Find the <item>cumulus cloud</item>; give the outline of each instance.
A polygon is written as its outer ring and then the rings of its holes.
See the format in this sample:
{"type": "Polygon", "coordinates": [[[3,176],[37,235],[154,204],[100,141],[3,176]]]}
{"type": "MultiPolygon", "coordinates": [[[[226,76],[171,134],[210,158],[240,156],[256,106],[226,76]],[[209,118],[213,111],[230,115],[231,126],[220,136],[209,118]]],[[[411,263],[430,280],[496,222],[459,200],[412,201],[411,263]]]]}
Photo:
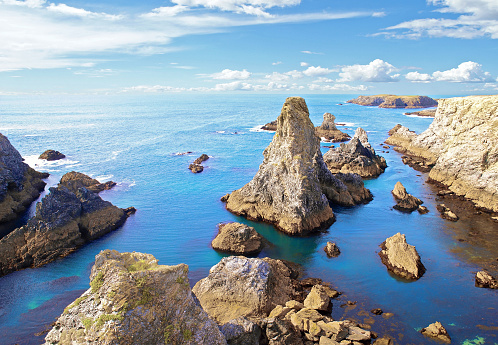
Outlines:
{"type": "Polygon", "coordinates": [[[217,8],[223,11],[228,11],[266,17],[271,17],[273,16],[264,10],[275,7],[283,7],[299,5],[301,0],[172,0],[172,2],[182,6],[195,7],[217,8]]]}
{"type": "Polygon", "coordinates": [[[293,79],[299,79],[304,77],[304,73],[296,70],[292,70],[284,73],[274,72],[265,76],[266,79],[269,79],[274,82],[280,82],[287,81],[293,79]]]}
{"type": "Polygon", "coordinates": [[[338,74],[341,78],[336,81],[340,82],[358,81],[371,82],[393,82],[398,81],[399,74],[392,74],[398,70],[392,65],[380,59],[376,59],[367,65],[359,65],[359,64],[348,66],[342,67],[341,70],[342,72],[338,74]]]}
{"type": "Polygon", "coordinates": [[[319,66],[318,67],[312,66],[310,66],[304,71],[303,72],[304,75],[311,77],[323,76],[329,74],[333,72],[333,70],[327,68],[323,68],[319,66]]]}
{"type": "Polygon", "coordinates": [[[480,82],[491,82],[495,81],[492,77],[490,73],[482,70],[482,65],[472,61],[468,61],[462,63],[456,68],[444,71],[437,71],[433,73],[433,76],[436,81],[440,81],[459,82],[465,83],[480,82]]]}
{"type": "Polygon", "coordinates": [[[368,87],[361,85],[357,86],[353,86],[346,84],[322,85],[324,84],[309,84],[308,87],[311,91],[356,91],[354,92],[360,91],[364,91],[368,90],[368,87]]]}
{"type": "Polygon", "coordinates": [[[212,74],[209,76],[213,79],[235,80],[242,80],[250,78],[251,74],[250,72],[249,72],[245,69],[241,71],[235,70],[225,69],[221,72],[212,74]]]}
{"type": "Polygon", "coordinates": [[[413,82],[424,83],[428,83],[433,80],[433,77],[431,75],[423,73],[421,73],[414,71],[416,72],[410,72],[406,74],[405,78],[410,81],[413,82]]]}
{"type": "Polygon", "coordinates": [[[300,65],[302,67],[306,67],[310,65],[306,62],[301,62],[300,65]]]}

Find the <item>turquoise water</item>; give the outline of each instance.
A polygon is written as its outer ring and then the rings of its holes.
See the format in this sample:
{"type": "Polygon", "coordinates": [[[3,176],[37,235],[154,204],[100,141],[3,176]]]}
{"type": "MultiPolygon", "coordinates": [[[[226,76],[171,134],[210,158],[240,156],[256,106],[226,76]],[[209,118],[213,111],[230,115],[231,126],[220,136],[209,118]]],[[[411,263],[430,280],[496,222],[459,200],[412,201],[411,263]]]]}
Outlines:
{"type": "MultiPolygon", "coordinates": [[[[40,268],[23,270],[0,278],[0,344],[40,344],[44,338],[33,336],[52,322],[75,297],[88,287],[90,269],[96,254],[105,248],[152,253],[163,264],[189,264],[191,284],[208,275],[208,269],[224,257],[209,247],[220,222],[239,221],[253,226],[273,244],[259,255],[297,262],[302,265],[307,276],[320,277],[345,293],[334,305],[333,316],[340,317],[345,310],[339,306],[348,299],[358,301],[357,310],[379,308],[396,314],[389,322],[377,316],[372,329],[382,334],[393,333],[399,345],[430,342],[415,331],[437,320],[446,325],[455,345],[481,338],[488,344],[498,343],[495,330],[498,304],[496,291],[474,288],[473,275],[480,268],[451,253],[454,248],[463,245],[453,239],[449,224],[438,216],[432,191],[425,182],[427,176],[403,165],[399,154],[391,150],[384,154],[380,145],[387,136],[387,131],[399,122],[420,133],[430,125],[432,119],[403,116],[404,110],[364,107],[343,103],[354,96],[342,95],[310,95],[305,97],[313,123],[320,124],[324,112],[334,113],[337,123],[348,123],[342,129],[351,135],[359,125],[368,132],[371,145],[387,160],[389,167],[379,178],[364,182],[374,195],[374,200],[368,204],[352,208],[333,207],[338,219],[327,232],[308,238],[293,238],[276,231],[269,225],[247,221],[226,211],[220,197],[250,181],[262,160],[262,153],[274,134],[250,130],[276,118],[285,99],[284,95],[150,95],[140,96],[121,95],[117,96],[16,96],[0,98],[0,130],[32,165],[38,164],[38,170],[50,172],[49,185],[55,185],[63,174],[72,170],[80,171],[103,181],[111,179],[119,183],[115,189],[101,193],[102,197],[120,207],[134,206],[138,210],[122,228],[81,248],[75,253],[40,268]],[[408,283],[397,279],[389,274],[378,258],[379,243],[398,232],[406,233],[407,241],[417,247],[427,271],[419,281],[408,283]],[[394,201],[389,191],[399,179],[410,193],[424,200],[431,213],[425,215],[401,213],[392,209],[394,201]],[[67,160],[45,165],[35,157],[48,148],[59,150],[67,155],[67,160]],[[192,174],[186,167],[203,152],[211,156],[202,174],[192,174]],[[326,241],[335,241],[343,252],[338,258],[328,259],[323,251],[326,241]],[[174,155],[186,151],[194,151],[188,155],[174,155]]],[[[480,248],[471,248],[476,255],[491,255],[480,248]]]]}

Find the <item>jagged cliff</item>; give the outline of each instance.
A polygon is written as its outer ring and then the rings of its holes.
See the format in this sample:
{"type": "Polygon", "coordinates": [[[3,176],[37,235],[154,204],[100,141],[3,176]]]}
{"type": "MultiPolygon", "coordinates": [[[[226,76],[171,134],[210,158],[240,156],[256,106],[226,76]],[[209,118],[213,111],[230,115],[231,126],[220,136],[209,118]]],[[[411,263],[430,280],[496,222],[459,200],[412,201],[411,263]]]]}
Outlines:
{"type": "Polygon", "coordinates": [[[471,200],[478,206],[498,212],[498,95],[491,96],[477,96],[461,97],[441,100],[436,113],[435,119],[426,131],[419,135],[408,131],[407,127],[397,126],[390,132],[391,136],[385,142],[398,146],[397,150],[414,156],[423,161],[420,165],[431,168],[429,178],[447,185],[450,190],[471,200]]]}
{"type": "Polygon", "coordinates": [[[430,97],[424,96],[400,96],[384,94],[379,95],[365,96],[360,96],[355,99],[349,100],[346,102],[366,106],[377,106],[380,108],[421,108],[434,107],[438,106],[438,102],[430,97]]]}
{"type": "Polygon", "coordinates": [[[303,98],[291,97],[286,100],[277,121],[277,130],[270,145],[265,149],[263,162],[254,178],[240,189],[233,192],[226,198],[228,211],[244,216],[250,219],[261,220],[272,223],[279,229],[291,235],[304,235],[331,225],[335,217],[328,201],[350,206],[371,199],[371,194],[363,185],[362,179],[358,175],[339,174],[335,176],[327,169],[320,151],[320,140],[309,117],[309,111],[303,98]]]}

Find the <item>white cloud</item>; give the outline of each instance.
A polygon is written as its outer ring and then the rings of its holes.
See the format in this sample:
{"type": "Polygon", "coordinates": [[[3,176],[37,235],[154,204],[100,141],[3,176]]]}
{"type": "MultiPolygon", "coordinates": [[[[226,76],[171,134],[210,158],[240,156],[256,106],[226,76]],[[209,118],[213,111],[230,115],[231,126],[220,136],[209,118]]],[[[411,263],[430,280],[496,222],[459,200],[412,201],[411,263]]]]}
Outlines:
{"type": "Polygon", "coordinates": [[[0,4],[2,3],[7,5],[11,5],[22,6],[30,8],[39,8],[46,3],[46,0],[27,0],[23,1],[13,0],[0,0],[0,4]]]}
{"type": "Polygon", "coordinates": [[[232,91],[241,90],[248,91],[252,90],[252,85],[248,83],[246,83],[239,81],[236,81],[228,83],[218,84],[211,90],[216,91],[232,91]]]}
{"type": "Polygon", "coordinates": [[[310,65],[306,62],[301,62],[300,65],[302,67],[306,67],[310,65]]]}
{"type": "Polygon", "coordinates": [[[320,77],[313,82],[315,83],[330,83],[334,82],[334,80],[329,78],[321,77],[320,77]]]}
{"type": "Polygon", "coordinates": [[[353,86],[346,84],[323,85],[321,85],[323,84],[309,84],[308,87],[311,91],[356,91],[354,92],[360,91],[364,91],[368,90],[368,87],[361,85],[357,86],[353,86]]]}
{"type": "Polygon", "coordinates": [[[456,68],[444,71],[437,71],[433,73],[433,76],[436,81],[463,82],[463,83],[480,82],[492,82],[496,80],[492,77],[490,73],[482,70],[482,65],[471,61],[466,62],[462,63],[456,68]]]}
{"type": "Polygon", "coordinates": [[[251,74],[250,72],[249,72],[245,69],[241,71],[235,70],[225,69],[221,72],[213,74],[209,76],[214,79],[235,80],[242,80],[250,78],[251,74]]]}
{"type": "Polygon", "coordinates": [[[280,82],[287,81],[291,79],[299,79],[304,77],[303,73],[299,71],[295,70],[291,70],[293,71],[286,72],[284,73],[274,72],[271,74],[265,76],[266,79],[269,79],[274,82],[280,82]]]}
{"type": "Polygon", "coordinates": [[[53,12],[68,16],[84,17],[93,18],[98,18],[110,20],[118,20],[124,18],[120,15],[112,15],[104,13],[99,13],[93,12],[78,8],[68,6],[64,4],[60,4],[56,5],[52,3],[47,7],[47,10],[53,12]]]}
{"type": "Polygon", "coordinates": [[[282,62],[280,61],[276,61],[278,62],[273,62],[272,65],[275,65],[273,66],[278,65],[282,64],[282,62]]]}
{"type": "Polygon", "coordinates": [[[175,6],[161,7],[153,9],[150,13],[143,14],[142,17],[146,18],[161,17],[172,17],[177,15],[190,9],[186,6],[181,5],[177,5],[175,6]]]}
{"type": "Polygon", "coordinates": [[[346,66],[341,68],[342,72],[338,74],[341,78],[336,81],[340,82],[356,81],[373,82],[391,82],[398,81],[399,74],[391,74],[398,70],[392,65],[380,59],[376,59],[367,65],[363,65],[355,64],[357,65],[346,66]]]}
{"type": "Polygon", "coordinates": [[[304,75],[311,77],[323,76],[331,73],[335,71],[327,68],[323,68],[319,66],[318,67],[312,66],[310,66],[304,71],[303,72],[304,75]]]}
{"type": "Polygon", "coordinates": [[[433,77],[431,75],[423,73],[420,73],[416,71],[414,72],[410,72],[406,74],[405,78],[410,81],[413,82],[424,83],[428,83],[433,80],[433,77]]]}
{"type": "Polygon", "coordinates": [[[172,0],[172,2],[181,5],[192,7],[198,7],[217,8],[224,11],[244,12],[243,9],[245,7],[265,9],[276,7],[281,7],[294,6],[300,4],[301,0],[172,0]]]}
{"type": "Polygon", "coordinates": [[[301,51],[301,53],[313,55],[323,55],[323,53],[318,52],[314,52],[306,50],[305,51],[301,51]]]}

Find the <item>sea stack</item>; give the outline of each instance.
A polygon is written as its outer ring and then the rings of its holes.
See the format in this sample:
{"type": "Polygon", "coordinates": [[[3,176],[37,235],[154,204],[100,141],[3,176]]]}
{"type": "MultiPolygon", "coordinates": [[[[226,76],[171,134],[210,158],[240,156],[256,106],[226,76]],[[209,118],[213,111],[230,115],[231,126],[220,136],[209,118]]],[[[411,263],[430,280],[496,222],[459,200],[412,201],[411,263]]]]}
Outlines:
{"type": "Polygon", "coordinates": [[[323,114],[323,120],[322,125],[315,128],[316,132],[319,137],[323,138],[327,141],[334,142],[341,142],[349,140],[350,136],[348,134],[341,131],[336,127],[335,122],[335,115],[328,113],[323,114]]]}
{"type": "Polygon", "coordinates": [[[364,188],[361,178],[353,176],[346,176],[336,177],[327,169],[320,151],[320,140],[309,117],[309,112],[304,99],[299,97],[290,97],[285,101],[280,115],[277,120],[277,130],[270,145],[264,150],[264,160],[254,178],[242,188],[231,193],[228,197],[226,206],[228,210],[238,215],[242,215],[250,219],[265,221],[271,223],[284,232],[293,235],[306,235],[331,225],[334,220],[334,214],[329,204],[329,200],[348,205],[353,205],[371,198],[370,192],[364,188]],[[348,188],[355,189],[354,196],[349,192],[348,188]]]}
{"type": "Polygon", "coordinates": [[[379,253],[382,262],[388,269],[390,271],[399,276],[409,280],[418,280],[425,272],[425,268],[420,259],[420,257],[414,246],[407,244],[405,235],[398,233],[393,236],[388,238],[380,245],[382,249],[379,253]]]}

